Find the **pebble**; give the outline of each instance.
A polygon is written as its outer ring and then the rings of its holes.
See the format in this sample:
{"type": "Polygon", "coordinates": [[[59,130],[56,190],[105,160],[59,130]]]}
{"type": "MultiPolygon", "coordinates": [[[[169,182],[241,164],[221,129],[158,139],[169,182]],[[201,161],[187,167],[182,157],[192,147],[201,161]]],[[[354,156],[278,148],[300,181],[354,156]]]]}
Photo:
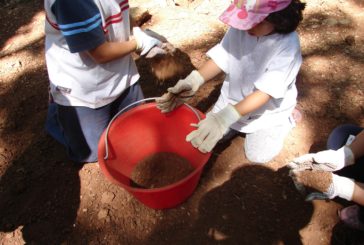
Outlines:
{"type": "Polygon", "coordinates": [[[115,194],[111,192],[104,192],[102,195],[101,199],[101,203],[106,204],[111,203],[115,197],[115,194]]]}
{"type": "Polygon", "coordinates": [[[329,26],[334,26],[338,24],[338,21],[336,19],[332,18],[329,18],[325,20],[325,24],[327,24],[329,26]]]}
{"type": "Polygon", "coordinates": [[[98,218],[99,220],[104,219],[108,216],[109,210],[107,209],[101,209],[98,214],[98,218]]]}

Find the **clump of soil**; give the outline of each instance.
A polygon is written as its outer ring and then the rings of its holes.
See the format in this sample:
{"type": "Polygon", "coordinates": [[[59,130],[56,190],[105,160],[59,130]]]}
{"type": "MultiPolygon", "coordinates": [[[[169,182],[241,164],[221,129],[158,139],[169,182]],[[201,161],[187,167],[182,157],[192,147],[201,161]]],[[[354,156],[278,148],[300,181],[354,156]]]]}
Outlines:
{"type": "Polygon", "coordinates": [[[322,192],[326,192],[331,184],[332,182],[332,176],[330,172],[322,171],[315,171],[307,170],[305,171],[301,171],[297,173],[297,180],[304,185],[308,187],[316,190],[322,192]]]}
{"type": "Polygon", "coordinates": [[[165,80],[181,76],[181,75],[183,71],[183,67],[182,63],[179,62],[178,57],[177,57],[171,53],[168,54],[160,57],[152,58],[151,61],[151,65],[153,74],[155,75],[158,80],[163,82],[165,80]]]}
{"type": "Polygon", "coordinates": [[[177,182],[185,177],[191,173],[194,169],[190,164],[188,160],[174,153],[166,152],[160,152],[147,157],[139,162],[136,166],[131,175],[131,186],[134,187],[147,189],[163,187],[177,182]]]}

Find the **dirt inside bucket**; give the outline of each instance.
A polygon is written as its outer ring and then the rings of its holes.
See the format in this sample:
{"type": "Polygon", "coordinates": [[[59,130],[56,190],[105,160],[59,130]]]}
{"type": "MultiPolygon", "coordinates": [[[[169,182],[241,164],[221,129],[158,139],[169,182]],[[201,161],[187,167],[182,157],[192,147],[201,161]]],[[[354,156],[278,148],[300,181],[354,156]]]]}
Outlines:
{"type": "Polygon", "coordinates": [[[195,169],[190,164],[188,160],[174,153],[166,152],[160,152],[147,157],[139,162],[134,169],[132,173],[130,178],[132,187],[147,189],[157,188],[166,186],[177,182],[185,177],[191,173],[195,169]]]}

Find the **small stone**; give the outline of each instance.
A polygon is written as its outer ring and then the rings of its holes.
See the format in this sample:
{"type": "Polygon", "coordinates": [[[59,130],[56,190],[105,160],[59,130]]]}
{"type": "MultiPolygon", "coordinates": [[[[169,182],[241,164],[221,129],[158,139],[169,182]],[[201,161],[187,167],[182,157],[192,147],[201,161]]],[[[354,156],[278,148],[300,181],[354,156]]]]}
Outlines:
{"type": "Polygon", "coordinates": [[[101,199],[101,203],[106,204],[111,203],[115,197],[115,194],[111,192],[104,192],[102,195],[101,199]]]}
{"type": "Polygon", "coordinates": [[[107,209],[101,209],[98,214],[98,218],[99,220],[104,219],[108,216],[109,210],[107,209]]]}
{"type": "Polygon", "coordinates": [[[337,21],[342,25],[348,25],[352,22],[348,19],[344,19],[337,21]]]}
{"type": "Polygon", "coordinates": [[[345,37],[345,43],[346,43],[351,46],[355,44],[355,37],[351,35],[349,35],[345,37]]]}
{"type": "Polygon", "coordinates": [[[326,19],[325,22],[328,26],[334,26],[338,24],[338,21],[337,20],[333,18],[328,18],[330,19],[326,19]]]}

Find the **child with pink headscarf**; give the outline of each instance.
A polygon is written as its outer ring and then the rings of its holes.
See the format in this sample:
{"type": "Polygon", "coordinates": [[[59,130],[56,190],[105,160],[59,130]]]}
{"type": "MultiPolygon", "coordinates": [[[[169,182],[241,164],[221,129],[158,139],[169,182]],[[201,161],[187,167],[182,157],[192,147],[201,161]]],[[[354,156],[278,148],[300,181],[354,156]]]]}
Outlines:
{"type": "Polygon", "coordinates": [[[194,95],[201,85],[222,73],[226,75],[222,86],[220,95],[212,110],[196,125],[197,129],[188,134],[186,139],[202,152],[210,152],[219,141],[225,136],[240,132],[245,134],[244,146],[246,157],[251,161],[257,163],[265,163],[273,159],[283,148],[284,139],[293,127],[295,123],[291,116],[296,105],[297,91],[295,83],[302,61],[299,39],[295,31],[302,18],[302,12],[306,5],[299,0],[235,0],[221,16],[220,20],[230,26],[222,41],[206,53],[211,58],[200,69],[192,71],[185,79],[179,80],[175,86],[168,88],[168,92],[157,100],[157,106],[162,112],[166,113],[185,102],[194,95]]]}

